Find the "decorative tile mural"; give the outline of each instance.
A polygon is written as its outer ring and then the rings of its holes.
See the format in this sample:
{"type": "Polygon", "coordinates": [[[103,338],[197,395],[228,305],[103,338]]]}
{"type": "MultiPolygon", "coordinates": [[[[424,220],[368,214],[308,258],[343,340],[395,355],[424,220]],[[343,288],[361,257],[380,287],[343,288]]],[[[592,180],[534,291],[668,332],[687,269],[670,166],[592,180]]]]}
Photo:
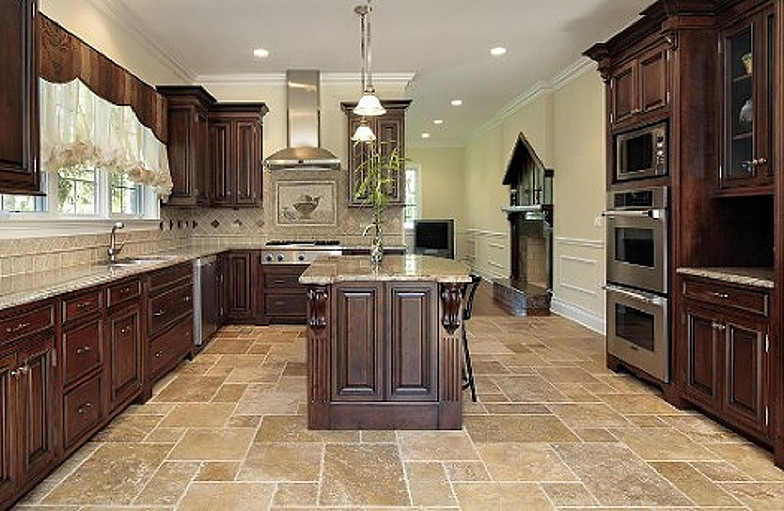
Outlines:
{"type": "Polygon", "coordinates": [[[280,181],[276,183],[276,225],[337,225],[336,202],[336,181],[280,181]]]}

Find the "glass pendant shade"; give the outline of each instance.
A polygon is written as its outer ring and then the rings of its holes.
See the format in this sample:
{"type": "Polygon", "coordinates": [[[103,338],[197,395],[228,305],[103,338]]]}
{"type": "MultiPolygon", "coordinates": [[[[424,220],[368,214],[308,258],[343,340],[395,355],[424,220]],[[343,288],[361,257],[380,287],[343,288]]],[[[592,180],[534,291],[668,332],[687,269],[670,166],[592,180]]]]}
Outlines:
{"type": "Polygon", "coordinates": [[[373,91],[365,91],[357,105],[353,110],[355,114],[362,116],[377,116],[384,115],[386,111],[373,91]]]}
{"type": "Polygon", "coordinates": [[[351,140],[357,142],[371,142],[377,139],[372,130],[367,123],[363,120],[357,128],[354,134],[352,135],[351,140]]]}

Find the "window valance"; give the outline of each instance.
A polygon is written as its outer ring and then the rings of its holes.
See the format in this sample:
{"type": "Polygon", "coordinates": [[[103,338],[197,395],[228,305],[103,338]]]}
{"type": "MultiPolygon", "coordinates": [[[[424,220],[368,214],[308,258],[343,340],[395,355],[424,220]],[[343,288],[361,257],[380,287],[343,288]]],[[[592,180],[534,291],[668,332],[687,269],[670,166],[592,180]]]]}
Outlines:
{"type": "Polygon", "coordinates": [[[154,187],[160,196],[167,197],[171,193],[172,183],[166,147],[151,130],[142,124],[131,107],[113,104],[97,95],[78,78],[67,83],[52,83],[40,79],[40,109],[42,170],[56,172],[62,169],[88,165],[127,175],[137,183],[154,187]]]}

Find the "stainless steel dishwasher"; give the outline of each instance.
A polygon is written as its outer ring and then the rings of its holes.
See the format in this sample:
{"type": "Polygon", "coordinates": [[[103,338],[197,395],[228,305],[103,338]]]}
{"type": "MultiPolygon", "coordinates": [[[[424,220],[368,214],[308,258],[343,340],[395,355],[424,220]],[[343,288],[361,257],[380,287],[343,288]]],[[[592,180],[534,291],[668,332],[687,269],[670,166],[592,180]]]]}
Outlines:
{"type": "Polygon", "coordinates": [[[217,255],[198,258],[193,262],[194,308],[194,343],[198,346],[203,345],[217,329],[218,323],[218,316],[216,295],[218,287],[216,283],[217,255]]]}

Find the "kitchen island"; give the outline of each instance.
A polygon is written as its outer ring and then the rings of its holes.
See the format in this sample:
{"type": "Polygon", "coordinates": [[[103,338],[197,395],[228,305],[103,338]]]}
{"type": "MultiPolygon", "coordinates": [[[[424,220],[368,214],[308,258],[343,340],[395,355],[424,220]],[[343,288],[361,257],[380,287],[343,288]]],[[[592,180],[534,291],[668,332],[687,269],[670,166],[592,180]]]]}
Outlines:
{"type": "Polygon", "coordinates": [[[460,429],[462,425],[462,374],[461,370],[462,302],[461,291],[470,280],[468,266],[457,261],[427,256],[385,256],[379,268],[372,267],[368,256],[340,256],[317,258],[299,279],[307,287],[308,309],[307,367],[308,371],[308,424],[310,429],[460,429]]]}

